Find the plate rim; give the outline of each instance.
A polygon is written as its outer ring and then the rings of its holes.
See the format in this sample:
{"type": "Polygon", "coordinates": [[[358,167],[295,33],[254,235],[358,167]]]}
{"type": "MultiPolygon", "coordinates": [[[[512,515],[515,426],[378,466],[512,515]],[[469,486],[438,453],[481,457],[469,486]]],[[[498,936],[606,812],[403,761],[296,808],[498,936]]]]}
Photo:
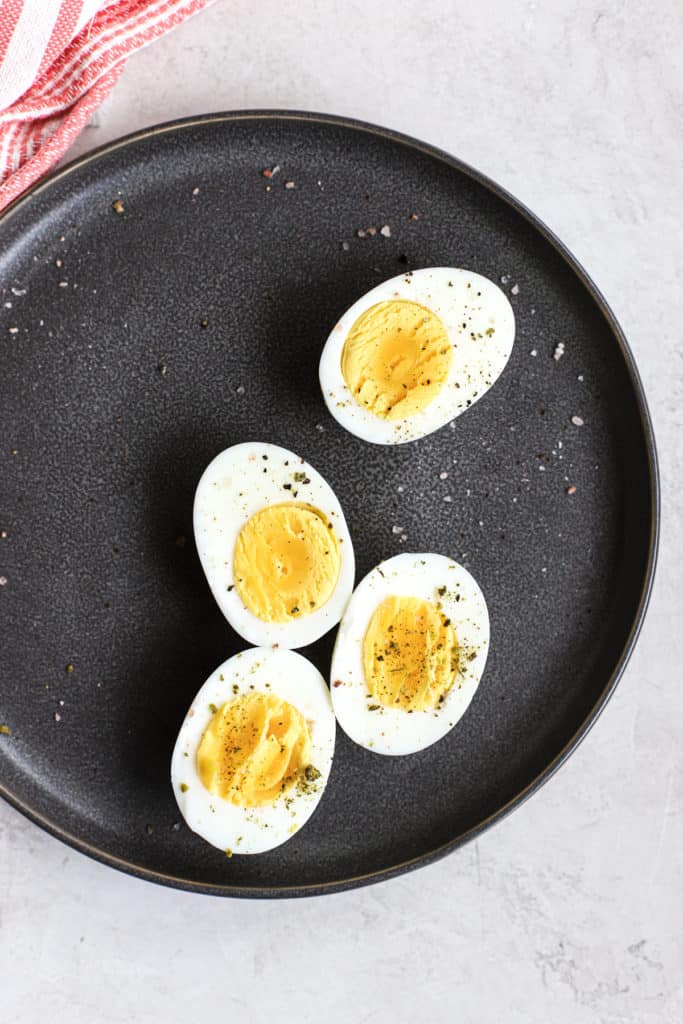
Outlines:
{"type": "Polygon", "coordinates": [[[12,202],[0,215],[0,232],[18,211],[66,177],[113,152],[128,148],[139,141],[204,124],[264,120],[288,122],[297,121],[348,128],[397,144],[434,158],[474,181],[508,205],[551,245],[589,294],[605,320],[621,354],[636,400],[647,457],[650,488],[650,523],[647,561],[637,606],[629,632],[602,691],[577,730],[550,762],[520,791],[476,825],[423,854],[377,870],[322,883],[252,886],[199,882],[150,868],[120,857],[75,834],[27,803],[0,781],[0,797],[49,834],[92,859],[130,875],[168,887],[208,895],[241,898],[291,898],[336,893],[384,881],[436,862],[479,836],[523,804],[556,774],[590,731],[613,694],[627,666],[643,626],[652,591],[658,555],[661,512],[660,476],[653,425],[640,373],[624,333],[605,298],[586,270],[559,237],[526,205],[491,178],[445,150],[399,131],[342,115],[288,109],[258,108],[182,117],[143,128],[99,146],[50,173],[12,202]]]}

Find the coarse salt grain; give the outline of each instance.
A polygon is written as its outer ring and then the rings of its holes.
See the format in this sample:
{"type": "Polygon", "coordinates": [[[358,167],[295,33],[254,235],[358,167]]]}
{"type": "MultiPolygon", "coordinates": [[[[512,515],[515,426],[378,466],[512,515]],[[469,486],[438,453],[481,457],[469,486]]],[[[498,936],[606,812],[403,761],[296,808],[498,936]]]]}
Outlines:
{"type": "Polygon", "coordinates": [[[571,423],[575,426],[580,427],[584,425],[584,421],[581,417],[577,415],[573,415],[571,418],[571,423]]]}
{"type": "Polygon", "coordinates": [[[510,276],[506,274],[505,274],[500,276],[500,282],[505,286],[508,282],[509,284],[510,276]]]}
{"type": "Polygon", "coordinates": [[[538,356],[536,355],[538,354],[536,349],[532,349],[530,352],[530,356],[534,357],[538,356]]]}
{"type": "Polygon", "coordinates": [[[565,347],[563,342],[559,342],[556,347],[553,353],[553,359],[558,362],[562,357],[564,355],[565,347]]]}
{"type": "Polygon", "coordinates": [[[396,525],[392,525],[392,532],[395,536],[404,532],[404,528],[400,526],[396,525]]]}
{"type": "Polygon", "coordinates": [[[443,496],[443,501],[447,503],[451,503],[453,499],[452,498],[449,494],[443,496]]]}
{"type": "Polygon", "coordinates": [[[19,297],[24,296],[27,292],[26,288],[22,289],[12,286],[11,291],[14,296],[19,297]]]}
{"type": "Polygon", "coordinates": [[[295,182],[292,180],[287,180],[284,184],[284,188],[288,190],[294,189],[295,187],[295,182]]]}
{"type": "Polygon", "coordinates": [[[244,386],[241,385],[237,387],[236,392],[238,395],[242,395],[246,392],[244,386]]]}
{"type": "Polygon", "coordinates": [[[345,240],[342,244],[342,249],[347,252],[350,248],[350,244],[346,241],[345,240]]]}
{"type": "Polygon", "coordinates": [[[356,232],[356,236],[359,238],[363,238],[367,235],[365,231],[366,230],[358,228],[356,232]]]}
{"type": "Polygon", "coordinates": [[[8,333],[12,335],[14,335],[18,333],[19,332],[19,328],[15,326],[13,326],[8,328],[8,333]]]}
{"type": "Polygon", "coordinates": [[[0,587],[4,587],[7,583],[7,578],[4,576],[0,576],[0,587]]]}
{"type": "Polygon", "coordinates": [[[54,721],[56,722],[60,722],[61,720],[61,715],[58,711],[54,711],[54,721]]]}
{"type": "Polygon", "coordinates": [[[444,480],[448,478],[448,473],[447,471],[443,471],[439,473],[439,478],[440,480],[444,480]]]}
{"type": "Polygon", "coordinates": [[[514,295],[518,295],[520,290],[519,286],[516,282],[512,287],[511,290],[511,294],[514,295]]]}
{"type": "Polygon", "coordinates": [[[64,288],[68,287],[68,282],[64,280],[59,282],[58,283],[58,287],[63,288],[64,288]]]}
{"type": "Polygon", "coordinates": [[[391,229],[388,224],[381,227],[380,233],[382,236],[387,238],[391,237],[391,229]]]}

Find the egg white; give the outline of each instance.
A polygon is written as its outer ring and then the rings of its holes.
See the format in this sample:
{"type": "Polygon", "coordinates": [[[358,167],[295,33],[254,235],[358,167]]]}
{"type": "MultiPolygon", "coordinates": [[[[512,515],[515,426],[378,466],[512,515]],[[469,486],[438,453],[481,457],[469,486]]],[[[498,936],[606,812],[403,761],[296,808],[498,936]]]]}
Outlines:
{"type": "Polygon", "coordinates": [[[487,278],[468,270],[436,267],[407,272],[380,284],[363,296],[346,311],[330,333],[321,356],[319,374],[323,397],[332,416],[348,431],[366,441],[378,444],[399,444],[418,439],[438,429],[468,409],[485,394],[502,373],[512,350],[515,332],[514,314],[509,301],[500,288],[487,278]],[[374,305],[392,299],[409,300],[424,306],[439,316],[447,332],[453,351],[448,377],[440,391],[425,409],[400,420],[384,420],[359,404],[345,382],[341,368],[342,351],[349,331],[360,315],[374,305]],[[494,333],[490,337],[485,334],[491,327],[494,333]],[[471,333],[484,336],[473,339],[471,333]]]}
{"type": "Polygon", "coordinates": [[[355,563],[352,543],[341,506],[331,487],[309,463],[285,448],[267,443],[248,442],[230,447],[214,458],[202,475],[195,494],[193,517],[195,542],[204,573],[218,605],[232,627],[250,644],[298,648],[314,642],[339,622],[353,587],[355,563]],[[245,607],[234,584],[233,563],[235,544],[241,529],[254,514],[266,506],[290,501],[306,503],[314,506],[328,517],[340,541],[340,572],[335,588],[327,601],[310,613],[286,622],[264,622],[245,607]],[[305,484],[295,481],[294,476],[303,472],[310,481],[305,484]]]}
{"type": "Polygon", "coordinates": [[[334,711],[340,726],[354,742],[379,754],[402,755],[416,752],[434,743],[448,733],[463,715],[474,696],[486,663],[490,636],[489,618],[485,599],[477,583],[468,571],[450,558],[434,553],[402,553],[381,563],[362,580],[353,593],[339,628],[331,666],[331,692],[334,711]],[[368,694],[363,666],[363,640],[374,611],[387,598],[392,596],[415,597],[439,603],[444,614],[451,619],[458,643],[467,652],[456,681],[437,710],[411,712],[382,706],[370,712],[367,706],[377,704],[368,694]]]}
{"type": "Polygon", "coordinates": [[[257,854],[271,849],[289,840],[310,817],[319,803],[330,774],[335,744],[335,721],[328,688],[322,676],[308,660],[294,651],[251,648],[231,657],[214,671],[195,696],[180,729],[171,760],[171,784],[180,810],[189,828],[217,848],[235,854],[257,854]],[[310,724],[312,747],[312,763],[320,773],[311,792],[303,793],[294,788],[268,806],[249,808],[240,807],[210,793],[204,786],[197,771],[196,752],[204,732],[212,717],[211,704],[218,708],[227,702],[254,691],[278,696],[295,706],[310,724]]]}

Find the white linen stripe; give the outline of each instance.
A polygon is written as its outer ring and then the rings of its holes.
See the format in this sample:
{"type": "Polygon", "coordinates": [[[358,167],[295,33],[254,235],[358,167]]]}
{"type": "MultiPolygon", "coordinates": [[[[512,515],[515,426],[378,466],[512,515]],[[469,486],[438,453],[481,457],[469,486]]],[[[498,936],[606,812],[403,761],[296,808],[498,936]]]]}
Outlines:
{"type": "Polygon", "coordinates": [[[12,123],[0,135],[1,142],[0,147],[0,183],[9,172],[10,155],[12,145],[19,127],[17,123],[12,123]]]}
{"type": "Polygon", "coordinates": [[[38,71],[60,11],[61,0],[24,0],[24,7],[15,28],[0,69],[0,110],[12,105],[32,84],[38,71]]]}
{"type": "MultiPolygon", "coordinates": [[[[169,0],[157,0],[148,6],[135,12],[128,20],[102,31],[87,42],[91,52],[84,52],[82,48],[61,71],[59,77],[49,80],[40,91],[34,92],[34,99],[38,99],[48,94],[65,91],[76,78],[80,77],[98,56],[127,38],[146,28],[150,21],[150,14],[169,4],[169,0]]],[[[176,0],[165,14],[172,13],[180,4],[182,0],[176,0]]]]}

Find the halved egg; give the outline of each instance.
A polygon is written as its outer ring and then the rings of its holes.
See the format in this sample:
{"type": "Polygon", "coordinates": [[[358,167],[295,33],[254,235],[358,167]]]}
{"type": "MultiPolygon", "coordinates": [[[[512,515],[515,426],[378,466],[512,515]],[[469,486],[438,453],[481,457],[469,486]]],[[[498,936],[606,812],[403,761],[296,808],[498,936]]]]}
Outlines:
{"type": "Polygon", "coordinates": [[[183,818],[193,831],[228,855],[261,853],[285,842],[308,820],[321,798],[330,773],[335,744],[335,723],[329,691],[321,674],[306,658],[292,651],[252,648],[231,657],[216,669],[195,696],[180,729],[171,760],[171,785],[183,818]]]}
{"type": "Polygon", "coordinates": [[[322,394],[331,414],[345,429],[367,441],[379,444],[396,444],[414,440],[433,432],[472,406],[493,384],[504,369],[513,347],[515,328],[513,309],[504,293],[491,280],[469,270],[437,267],[412,271],[381,283],[353,304],[335,325],[323,349],[319,371],[322,394]]]}
{"type": "Polygon", "coordinates": [[[410,754],[431,745],[449,732],[465,712],[477,688],[485,666],[489,643],[489,618],[485,599],[476,581],[466,569],[448,557],[431,553],[402,553],[377,565],[359,584],[351,598],[339,628],[331,666],[331,689],[334,711],[340,725],[353,741],[378,753],[389,755],[410,754]]]}
{"type": "Polygon", "coordinates": [[[251,644],[296,648],[311,644],[339,622],[353,587],[355,568],[353,547],[342,509],[331,487],[311,465],[287,449],[271,444],[251,442],[228,447],[209,464],[198,484],[194,504],[194,535],[201,563],[217,603],[233,628],[251,644]]]}

